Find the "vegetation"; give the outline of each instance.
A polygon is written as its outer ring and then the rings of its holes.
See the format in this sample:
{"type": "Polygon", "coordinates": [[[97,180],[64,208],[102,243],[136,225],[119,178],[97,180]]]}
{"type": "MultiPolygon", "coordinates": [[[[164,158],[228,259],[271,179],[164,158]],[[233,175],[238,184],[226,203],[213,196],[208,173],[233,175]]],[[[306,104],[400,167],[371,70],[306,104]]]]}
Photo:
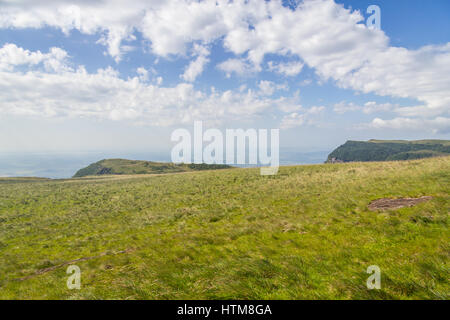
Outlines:
{"type": "Polygon", "coordinates": [[[446,156],[450,155],[450,141],[446,140],[420,140],[416,141],[386,140],[371,140],[367,142],[357,141],[348,141],[343,145],[334,150],[328,157],[329,162],[334,158],[347,162],[354,161],[382,161],[405,160],[409,160],[440,156],[446,156]]]}
{"type": "Polygon", "coordinates": [[[0,182],[0,298],[7,299],[333,299],[448,299],[450,291],[449,279],[450,231],[449,226],[450,182],[450,156],[401,162],[349,163],[334,165],[282,167],[276,176],[260,176],[258,168],[192,172],[180,174],[92,177],[88,178],[46,181],[0,182]],[[414,206],[393,211],[370,212],[367,207],[376,198],[433,196],[432,200],[414,206]],[[81,270],[81,290],[69,290],[66,285],[68,277],[64,263],[85,257],[92,258],[74,262],[81,270]],[[381,290],[367,290],[367,268],[372,265],[381,267],[381,290]],[[54,266],[50,271],[36,275],[37,271],[54,266]]]}
{"type": "Polygon", "coordinates": [[[205,170],[210,170],[232,168],[228,165],[208,164],[182,164],[166,163],[134,160],[118,159],[106,159],[92,164],[85,168],[79,170],[73,177],[80,177],[100,175],[122,175],[145,174],[154,174],[171,173],[205,170]]]}
{"type": "Polygon", "coordinates": [[[39,182],[52,180],[47,178],[31,177],[16,177],[6,178],[0,177],[0,183],[4,184],[9,183],[14,183],[33,182],[39,182]]]}

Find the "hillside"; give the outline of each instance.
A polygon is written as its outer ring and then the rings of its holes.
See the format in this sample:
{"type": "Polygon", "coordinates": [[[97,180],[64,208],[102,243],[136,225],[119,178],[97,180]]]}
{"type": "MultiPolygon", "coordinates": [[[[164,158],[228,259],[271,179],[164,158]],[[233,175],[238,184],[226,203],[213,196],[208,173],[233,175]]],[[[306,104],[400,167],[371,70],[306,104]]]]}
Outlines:
{"type": "Polygon", "coordinates": [[[334,166],[324,165],[281,167],[277,176],[260,176],[258,168],[191,172],[184,174],[103,176],[64,180],[0,182],[0,299],[327,299],[448,299],[450,295],[449,273],[450,261],[450,234],[448,209],[450,204],[450,156],[429,159],[395,162],[349,163],[334,166]],[[371,211],[368,207],[375,199],[432,197],[430,201],[392,211],[371,211]],[[66,269],[69,264],[75,264],[81,269],[81,290],[68,290],[66,269]],[[367,290],[367,267],[377,265],[381,270],[381,290],[367,290]]]}
{"type": "Polygon", "coordinates": [[[384,161],[405,160],[409,160],[426,158],[450,155],[450,140],[420,140],[416,141],[386,140],[370,140],[366,142],[360,141],[348,141],[343,145],[334,150],[328,157],[327,161],[331,162],[333,158],[344,162],[361,161],[384,161]]]}
{"type": "Polygon", "coordinates": [[[78,170],[74,176],[74,178],[99,175],[122,175],[145,174],[154,174],[171,173],[195,171],[207,170],[226,169],[231,167],[227,165],[220,165],[212,164],[214,165],[202,164],[179,164],[156,162],[135,160],[117,159],[106,159],[92,164],[85,168],[78,170]]]}

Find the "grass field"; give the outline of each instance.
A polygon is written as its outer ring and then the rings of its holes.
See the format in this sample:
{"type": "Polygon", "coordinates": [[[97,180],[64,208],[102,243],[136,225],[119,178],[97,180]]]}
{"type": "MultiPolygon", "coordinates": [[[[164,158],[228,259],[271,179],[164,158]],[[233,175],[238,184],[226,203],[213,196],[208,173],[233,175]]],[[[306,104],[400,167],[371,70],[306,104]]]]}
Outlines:
{"type": "Polygon", "coordinates": [[[277,176],[259,176],[259,169],[240,169],[194,172],[178,174],[109,177],[62,180],[0,179],[0,299],[320,299],[448,299],[450,292],[449,278],[450,233],[449,229],[450,193],[450,156],[416,161],[282,167],[277,176]],[[372,200],[385,197],[414,197],[433,196],[432,200],[414,207],[385,212],[371,212],[366,208],[372,200]],[[40,270],[89,256],[93,259],[75,262],[81,268],[81,290],[68,290],[66,265],[38,275],[33,275],[40,270]],[[377,264],[381,270],[381,290],[368,290],[366,286],[366,268],[377,264]]]}

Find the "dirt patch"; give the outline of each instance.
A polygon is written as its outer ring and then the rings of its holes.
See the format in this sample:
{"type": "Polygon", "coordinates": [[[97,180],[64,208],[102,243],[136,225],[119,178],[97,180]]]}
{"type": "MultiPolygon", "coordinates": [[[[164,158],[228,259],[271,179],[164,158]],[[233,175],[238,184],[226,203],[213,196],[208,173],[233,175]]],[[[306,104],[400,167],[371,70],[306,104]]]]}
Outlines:
{"type": "Polygon", "coordinates": [[[394,199],[386,198],[375,200],[370,203],[368,207],[370,211],[387,210],[394,210],[406,207],[411,207],[423,202],[426,202],[434,198],[430,196],[424,196],[419,198],[404,198],[394,199]]]}

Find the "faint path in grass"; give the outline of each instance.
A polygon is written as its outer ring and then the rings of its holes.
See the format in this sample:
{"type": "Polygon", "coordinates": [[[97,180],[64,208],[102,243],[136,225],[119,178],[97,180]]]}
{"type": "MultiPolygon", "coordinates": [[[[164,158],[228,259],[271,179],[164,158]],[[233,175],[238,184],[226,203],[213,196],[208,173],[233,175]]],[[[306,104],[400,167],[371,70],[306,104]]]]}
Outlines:
{"type": "Polygon", "coordinates": [[[99,254],[99,255],[88,257],[84,257],[77,259],[69,261],[64,262],[60,264],[50,267],[38,270],[33,274],[20,278],[14,279],[11,281],[23,281],[55,270],[64,266],[73,264],[73,263],[85,261],[94,259],[109,255],[114,255],[130,253],[136,250],[134,249],[129,248],[121,251],[113,252],[104,252],[99,254]]]}
{"type": "MultiPolygon", "coordinates": [[[[68,183],[83,182],[89,182],[112,181],[132,179],[138,179],[154,177],[167,176],[182,175],[186,175],[190,174],[197,175],[200,173],[216,172],[218,170],[203,170],[201,171],[175,172],[167,173],[138,174],[124,174],[108,175],[92,176],[88,176],[80,178],[58,179],[50,180],[52,181],[68,183]]],[[[222,169],[219,171],[226,171],[239,169],[244,170],[243,168],[234,168],[232,169],[222,169]]]]}

